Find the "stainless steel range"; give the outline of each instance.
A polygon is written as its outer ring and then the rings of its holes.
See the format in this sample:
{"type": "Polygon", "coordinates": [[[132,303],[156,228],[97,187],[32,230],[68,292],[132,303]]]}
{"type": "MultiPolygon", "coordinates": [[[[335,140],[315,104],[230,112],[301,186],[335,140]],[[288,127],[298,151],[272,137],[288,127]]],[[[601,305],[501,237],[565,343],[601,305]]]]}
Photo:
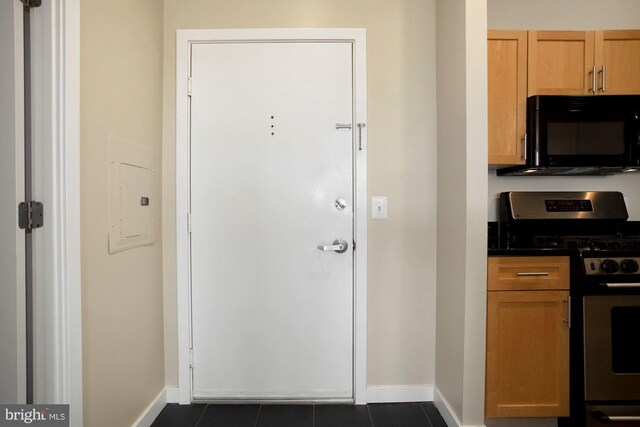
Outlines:
{"type": "Polygon", "coordinates": [[[512,192],[501,194],[497,241],[497,249],[528,249],[550,255],[555,251],[565,251],[571,256],[571,280],[570,384],[571,418],[560,419],[561,426],[598,426],[608,424],[619,426],[640,426],[640,222],[629,221],[623,195],[618,192],[512,192]]]}

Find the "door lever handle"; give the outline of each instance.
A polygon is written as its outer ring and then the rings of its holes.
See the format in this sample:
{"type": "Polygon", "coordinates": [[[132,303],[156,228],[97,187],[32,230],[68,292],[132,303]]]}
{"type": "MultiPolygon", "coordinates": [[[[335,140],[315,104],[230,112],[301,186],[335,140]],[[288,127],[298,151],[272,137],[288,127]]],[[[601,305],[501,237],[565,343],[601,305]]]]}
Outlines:
{"type": "Polygon", "coordinates": [[[348,248],[348,244],[346,240],[342,239],[338,238],[340,239],[335,239],[331,245],[323,245],[321,244],[317,246],[318,249],[324,251],[333,251],[339,253],[345,253],[348,248]]]}

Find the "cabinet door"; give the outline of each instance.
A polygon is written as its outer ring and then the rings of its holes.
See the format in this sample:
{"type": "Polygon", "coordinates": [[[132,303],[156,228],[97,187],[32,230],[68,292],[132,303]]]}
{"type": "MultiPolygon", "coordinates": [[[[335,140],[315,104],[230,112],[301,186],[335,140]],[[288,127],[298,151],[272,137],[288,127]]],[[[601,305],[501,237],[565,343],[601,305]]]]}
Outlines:
{"type": "Polygon", "coordinates": [[[517,31],[489,30],[488,35],[488,113],[489,117],[488,132],[489,151],[488,156],[489,164],[524,164],[523,148],[524,144],[526,105],[526,91],[527,31],[517,31]]]}
{"type": "Polygon", "coordinates": [[[599,94],[640,94],[640,30],[612,30],[608,31],[595,31],[595,64],[597,68],[597,85],[599,94]]]}
{"type": "Polygon", "coordinates": [[[594,46],[594,31],[529,31],[528,38],[528,95],[582,95],[593,94],[594,46]]]}
{"type": "Polygon", "coordinates": [[[569,415],[569,360],[568,291],[488,291],[486,381],[485,416],[490,417],[556,417],[569,415]]]}

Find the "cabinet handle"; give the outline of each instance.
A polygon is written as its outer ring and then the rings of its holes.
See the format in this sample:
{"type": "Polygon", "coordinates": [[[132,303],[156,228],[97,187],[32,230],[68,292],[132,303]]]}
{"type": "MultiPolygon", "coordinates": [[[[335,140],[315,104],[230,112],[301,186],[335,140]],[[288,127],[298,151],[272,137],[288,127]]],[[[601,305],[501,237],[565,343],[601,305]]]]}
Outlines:
{"type": "Polygon", "coordinates": [[[568,297],[568,299],[563,299],[562,301],[567,304],[567,319],[562,321],[565,323],[566,323],[569,330],[571,327],[571,297],[568,297]]]}
{"type": "Polygon", "coordinates": [[[516,275],[520,277],[535,276],[549,276],[549,272],[517,272],[516,275]]]}
{"type": "Polygon", "coordinates": [[[606,66],[604,65],[602,65],[602,71],[601,69],[602,77],[602,85],[601,90],[603,94],[606,90],[606,66]]]}
{"type": "Polygon", "coordinates": [[[596,67],[595,64],[590,72],[588,73],[592,75],[592,84],[590,90],[593,94],[596,94],[597,91],[596,86],[596,80],[597,76],[596,67]]]}

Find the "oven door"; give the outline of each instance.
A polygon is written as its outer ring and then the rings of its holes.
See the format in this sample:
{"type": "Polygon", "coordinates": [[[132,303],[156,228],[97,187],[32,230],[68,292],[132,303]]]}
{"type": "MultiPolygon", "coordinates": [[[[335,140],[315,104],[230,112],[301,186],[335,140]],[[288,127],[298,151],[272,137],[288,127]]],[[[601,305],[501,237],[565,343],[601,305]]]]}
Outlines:
{"type": "MultiPolygon", "coordinates": [[[[590,295],[584,297],[584,329],[585,397],[587,401],[640,400],[640,295],[617,295],[590,295]]],[[[618,284],[618,287],[630,287],[634,284],[618,284]]],[[[614,288],[614,283],[607,285],[614,288]]]]}

